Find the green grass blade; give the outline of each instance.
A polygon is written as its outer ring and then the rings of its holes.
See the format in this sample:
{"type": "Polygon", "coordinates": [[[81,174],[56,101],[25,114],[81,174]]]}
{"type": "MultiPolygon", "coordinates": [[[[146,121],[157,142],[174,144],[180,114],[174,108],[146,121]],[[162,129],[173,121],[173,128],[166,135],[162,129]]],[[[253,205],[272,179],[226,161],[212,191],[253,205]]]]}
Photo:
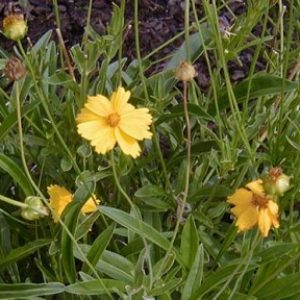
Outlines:
{"type": "MultiPolygon", "coordinates": [[[[149,240],[163,249],[167,251],[170,246],[170,243],[166,237],[165,237],[151,226],[144,222],[135,218],[127,213],[118,209],[110,207],[101,206],[100,209],[102,213],[112,219],[117,223],[123,226],[132,231],[149,240]]],[[[181,264],[182,260],[176,250],[176,258],[181,264]]]]}
{"type": "Polygon", "coordinates": [[[103,287],[104,284],[108,290],[112,292],[116,291],[121,292],[125,292],[126,283],[125,283],[121,281],[110,279],[102,279],[101,282],[99,280],[95,280],[80,282],[75,283],[66,287],[65,291],[68,293],[78,295],[101,295],[106,294],[106,290],[103,287]]]}
{"type": "Polygon", "coordinates": [[[17,261],[26,257],[42,247],[47,245],[51,243],[51,240],[47,239],[43,239],[28,243],[24,246],[13,249],[5,258],[0,261],[0,270],[13,263],[17,262],[17,261]]]}
{"type": "Polygon", "coordinates": [[[26,196],[34,195],[34,192],[29,181],[26,176],[22,169],[20,168],[18,164],[14,162],[11,158],[2,153],[0,153],[0,168],[6,172],[12,177],[14,181],[18,183],[26,196]]]}
{"type": "MultiPolygon", "coordinates": [[[[96,265],[100,258],[103,252],[106,248],[112,238],[115,226],[116,225],[112,224],[102,232],[94,242],[89,251],[87,254],[87,258],[91,263],[94,267],[96,265]]],[[[86,263],[84,263],[82,269],[83,272],[90,274],[92,270],[89,270],[89,268],[86,263]]]]}
{"type": "Polygon", "coordinates": [[[30,283],[10,284],[0,284],[0,299],[6,300],[11,299],[21,299],[28,298],[32,299],[32,297],[51,295],[53,295],[61,293],[64,291],[64,285],[60,283],[52,282],[53,283],[39,284],[30,283]]]}

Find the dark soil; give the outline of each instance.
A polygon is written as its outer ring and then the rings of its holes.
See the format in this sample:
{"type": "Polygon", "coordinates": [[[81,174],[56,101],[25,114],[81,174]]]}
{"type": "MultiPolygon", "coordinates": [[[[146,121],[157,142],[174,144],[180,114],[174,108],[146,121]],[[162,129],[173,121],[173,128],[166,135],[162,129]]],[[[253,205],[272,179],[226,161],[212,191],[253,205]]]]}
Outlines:
{"type": "MultiPolygon", "coordinates": [[[[179,32],[183,30],[184,18],[184,1],[180,0],[139,0],[139,7],[140,33],[140,40],[142,55],[146,54],[174,36],[179,32]]],[[[56,28],[55,16],[52,3],[52,0],[27,0],[28,4],[24,9],[17,5],[17,1],[1,0],[0,7],[0,23],[3,19],[10,11],[22,11],[25,15],[28,22],[29,30],[28,36],[33,44],[47,31],[56,28]]],[[[67,46],[68,47],[81,42],[86,22],[88,5],[89,0],[58,0],[59,10],[63,37],[67,46]]],[[[100,34],[104,34],[111,17],[113,3],[109,0],[94,0],[92,13],[91,24],[95,31],[100,34]]],[[[124,43],[124,56],[128,57],[130,61],[136,58],[133,27],[128,26],[133,24],[133,1],[128,0],[126,6],[126,25],[128,29],[124,43]]],[[[243,63],[240,65],[235,62],[230,63],[229,67],[231,74],[233,80],[240,80],[246,77],[253,55],[250,49],[241,54],[240,61],[243,63]]],[[[201,58],[196,65],[198,73],[198,82],[201,88],[206,89],[209,85],[209,78],[205,60],[201,58]]],[[[237,15],[244,13],[246,9],[246,1],[237,0],[229,3],[232,11],[237,15]]],[[[174,51],[182,42],[179,38],[176,42],[161,50],[153,59],[160,59],[174,51]]],[[[221,31],[231,24],[231,16],[227,11],[223,11],[220,17],[220,21],[221,31]]],[[[14,43],[0,34],[0,44],[3,49],[10,50],[14,43]]],[[[198,6],[199,16],[202,15],[200,0],[198,6]]],[[[153,71],[163,68],[163,63],[153,71]]],[[[114,2],[119,5],[119,0],[114,2]]],[[[263,68],[262,64],[259,68],[263,68]]]]}

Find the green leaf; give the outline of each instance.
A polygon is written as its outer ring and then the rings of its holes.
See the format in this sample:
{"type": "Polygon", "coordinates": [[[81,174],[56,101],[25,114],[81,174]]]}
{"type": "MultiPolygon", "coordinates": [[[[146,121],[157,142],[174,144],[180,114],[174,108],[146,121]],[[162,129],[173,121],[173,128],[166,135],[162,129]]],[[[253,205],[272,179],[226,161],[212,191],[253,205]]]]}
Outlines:
{"type": "MultiPolygon", "coordinates": [[[[105,250],[109,243],[113,235],[115,224],[112,224],[102,232],[94,242],[89,251],[87,254],[87,258],[94,267],[98,262],[104,250],[105,250]]],[[[82,271],[88,274],[91,274],[91,270],[89,270],[89,266],[85,263],[84,262],[82,269],[82,271]]]]}
{"type": "Polygon", "coordinates": [[[97,270],[107,275],[112,278],[119,280],[121,280],[129,284],[132,284],[134,279],[133,275],[134,271],[134,265],[126,258],[116,253],[109,251],[105,250],[103,253],[101,258],[97,264],[96,267],[97,270]]]}
{"type": "Polygon", "coordinates": [[[162,282],[161,284],[157,284],[151,291],[151,296],[159,296],[167,292],[174,290],[179,286],[182,281],[182,279],[180,278],[175,278],[167,282],[162,282]]]}
{"type": "MultiPolygon", "coordinates": [[[[194,292],[193,293],[190,299],[191,300],[198,300],[213,289],[222,284],[227,280],[232,277],[232,273],[236,272],[236,275],[240,274],[241,270],[240,269],[237,273],[236,270],[237,268],[241,262],[240,260],[234,264],[222,267],[210,275],[206,277],[201,286],[194,292]]],[[[253,264],[248,265],[248,271],[252,270],[257,266],[253,264]]]]}
{"type": "Polygon", "coordinates": [[[189,269],[191,268],[195,258],[198,248],[199,243],[199,239],[197,230],[194,219],[191,215],[189,217],[184,226],[181,238],[180,251],[180,253],[184,262],[185,266],[189,269]]]}
{"type": "Polygon", "coordinates": [[[150,210],[151,210],[152,207],[160,211],[164,211],[171,207],[170,206],[168,202],[164,199],[162,198],[166,198],[168,196],[165,191],[165,190],[161,188],[162,187],[156,185],[148,184],[137,190],[134,196],[142,201],[145,205],[150,206],[145,209],[150,210]]]}
{"type": "MultiPolygon", "coordinates": [[[[173,55],[171,59],[167,64],[165,68],[165,70],[174,69],[184,60],[188,60],[186,51],[187,47],[186,46],[186,42],[184,42],[180,47],[173,55]]],[[[190,56],[191,54],[191,60],[195,60],[200,54],[202,49],[202,41],[200,36],[198,32],[191,35],[190,36],[188,42],[189,40],[189,48],[191,51],[190,56]]],[[[204,42],[210,37],[209,30],[204,26],[203,26],[201,31],[203,36],[204,42]]]]}
{"type": "Polygon", "coordinates": [[[42,283],[38,284],[30,283],[24,283],[4,284],[0,284],[0,299],[21,299],[28,298],[32,299],[32,297],[51,295],[62,293],[64,290],[64,285],[60,283],[52,282],[50,283],[42,283]]]}
{"type": "MultiPolygon", "coordinates": [[[[100,211],[105,215],[112,219],[117,223],[136,233],[145,238],[149,240],[163,249],[168,250],[170,246],[170,243],[167,238],[160,233],[151,226],[144,222],[132,216],[125,212],[115,208],[110,207],[100,206],[100,211]]],[[[177,251],[174,249],[172,250],[176,252],[176,260],[182,264],[182,260],[179,255],[177,251]]]]}
{"type": "Polygon", "coordinates": [[[298,299],[296,296],[299,296],[300,290],[300,273],[294,273],[296,274],[292,274],[281,277],[283,278],[274,279],[271,281],[256,293],[255,294],[256,297],[261,300],[276,299],[284,299],[288,297],[294,296],[298,299]]]}
{"type": "MultiPolygon", "coordinates": [[[[61,250],[62,258],[61,262],[68,281],[71,283],[75,282],[76,278],[76,269],[74,256],[73,251],[73,241],[65,229],[62,229],[61,240],[61,250]]],[[[65,209],[63,214],[64,218],[64,222],[70,233],[74,236],[78,219],[78,216],[83,205],[84,204],[76,201],[72,201],[65,209]]]]}
{"type": "Polygon", "coordinates": [[[1,153],[0,154],[0,168],[2,169],[6,172],[12,177],[14,181],[18,183],[26,196],[29,196],[34,195],[34,192],[30,182],[29,181],[23,171],[20,167],[18,167],[20,166],[7,156],[1,153]]]}
{"type": "MultiPolygon", "coordinates": [[[[248,79],[236,85],[233,89],[237,102],[240,103],[247,99],[249,86],[250,83],[249,99],[251,99],[263,96],[272,96],[281,94],[283,92],[289,92],[297,90],[299,87],[299,83],[290,81],[274,75],[266,74],[261,74],[251,79],[253,80],[248,79]]],[[[225,87],[224,89],[220,91],[220,94],[218,98],[219,108],[220,110],[225,109],[229,107],[229,100],[227,90],[225,87]]],[[[213,103],[209,110],[209,114],[215,114],[215,108],[213,103]]]]}
{"type": "MultiPolygon", "coordinates": [[[[6,117],[0,127],[0,140],[3,140],[4,138],[15,125],[16,127],[17,121],[17,115],[16,111],[13,111],[6,117]]],[[[39,102],[35,101],[28,105],[24,105],[24,107],[22,107],[22,113],[21,111],[22,116],[24,116],[28,114],[28,113],[32,111],[38,106],[39,102]]]]}
{"type": "Polygon", "coordinates": [[[33,253],[40,248],[47,245],[51,243],[51,240],[47,239],[41,239],[36,241],[27,243],[25,246],[19,247],[12,250],[8,255],[1,259],[0,264],[0,270],[1,270],[11,264],[16,262],[33,253]]]}
{"type": "MultiPolygon", "coordinates": [[[[79,240],[82,238],[91,230],[92,226],[99,217],[100,216],[100,212],[98,210],[93,213],[85,216],[84,217],[83,221],[77,225],[75,236],[76,241],[77,240],[79,240]]],[[[80,220],[82,219],[81,217],[80,220]]]]}
{"type": "Polygon", "coordinates": [[[198,248],[188,275],[184,285],[181,297],[181,300],[190,299],[192,292],[201,286],[203,274],[204,258],[204,253],[203,246],[201,243],[198,248]]]}
{"type": "MultiPolygon", "coordinates": [[[[155,121],[156,126],[165,122],[173,119],[177,119],[179,117],[184,117],[184,108],[183,104],[178,104],[169,109],[169,113],[166,113],[159,117],[156,122],[155,121]]],[[[195,104],[189,103],[188,106],[189,115],[196,118],[200,118],[203,120],[212,120],[212,117],[203,110],[200,106],[195,104]]]]}
{"type": "Polygon", "coordinates": [[[124,292],[126,291],[125,287],[126,285],[127,284],[121,281],[110,279],[105,279],[97,280],[99,279],[95,280],[81,282],[78,282],[74,284],[70,285],[65,288],[65,291],[71,294],[80,295],[100,295],[107,294],[107,291],[113,292],[117,291],[120,292],[124,292]]]}
{"type": "Polygon", "coordinates": [[[148,184],[137,190],[134,196],[139,198],[156,197],[161,197],[165,196],[165,192],[164,189],[159,186],[150,184],[148,184]]]}
{"type": "MultiPolygon", "coordinates": [[[[105,274],[114,279],[123,281],[128,284],[132,284],[134,279],[133,275],[134,271],[134,265],[127,259],[125,257],[113,252],[106,250],[105,249],[95,267],[98,272],[105,274]]],[[[79,246],[85,255],[90,251],[91,246],[83,244],[79,246]]],[[[82,261],[84,261],[82,256],[79,252],[78,249],[74,249],[75,256],[82,261]]]]}
{"type": "Polygon", "coordinates": [[[45,49],[49,42],[52,34],[52,30],[49,30],[39,39],[33,47],[32,50],[32,52],[36,53],[40,51],[45,49]]]}

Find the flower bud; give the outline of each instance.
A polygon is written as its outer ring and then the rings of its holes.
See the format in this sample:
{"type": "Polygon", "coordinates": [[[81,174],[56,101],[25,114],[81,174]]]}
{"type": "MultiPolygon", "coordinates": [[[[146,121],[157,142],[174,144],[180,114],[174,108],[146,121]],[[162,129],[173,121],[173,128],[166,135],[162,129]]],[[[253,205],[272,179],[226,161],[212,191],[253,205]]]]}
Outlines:
{"type": "Polygon", "coordinates": [[[175,72],[175,76],[178,80],[183,81],[191,81],[197,74],[197,73],[193,65],[185,61],[182,61],[177,67],[175,72]]]}
{"type": "Polygon", "coordinates": [[[25,67],[21,61],[16,57],[11,57],[7,62],[4,69],[4,75],[9,79],[12,81],[14,81],[18,80],[23,77],[26,73],[26,71],[25,67]]]}
{"type": "Polygon", "coordinates": [[[3,31],[5,36],[10,39],[16,41],[21,39],[24,38],[27,33],[28,27],[23,15],[21,14],[11,14],[4,18],[3,23],[3,31]]]}
{"type": "Polygon", "coordinates": [[[27,204],[27,207],[22,209],[21,214],[22,217],[27,220],[32,221],[36,220],[38,219],[49,215],[49,211],[48,210],[44,205],[42,201],[39,197],[34,196],[30,196],[25,199],[24,203],[27,204]]]}
{"type": "Polygon", "coordinates": [[[267,194],[280,196],[282,195],[289,189],[290,185],[289,181],[290,179],[288,176],[283,173],[281,168],[277,167],[271,169],[263,181],[264,188],[267,194]]]}

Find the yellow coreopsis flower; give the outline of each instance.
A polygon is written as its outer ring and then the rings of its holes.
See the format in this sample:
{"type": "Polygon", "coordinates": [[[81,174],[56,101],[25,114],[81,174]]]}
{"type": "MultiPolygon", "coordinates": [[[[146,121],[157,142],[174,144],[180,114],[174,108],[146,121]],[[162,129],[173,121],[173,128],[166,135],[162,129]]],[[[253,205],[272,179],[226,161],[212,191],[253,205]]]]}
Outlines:
{"type": "Polygon", "coordinates": [[[262,180],[258,180],[248,183],[246,186],[248,189],[243,188],[237,189],[233,195],[229,196],[227,201],[236,206],[231,209],[231,211],[237,219],[236,221],[236,225],[239,231],[244,231],[248,230],[257,225],[263,237],[267,236],[272,225],[276,228],[280,227],[279,226],[278,217],[278,206],[272,199],[272,198],[266,195],[262,184],[263,184],[262,180]]]}
{"type": "MultiPolygon", "coordinates": [[[[50,197],[50,205],[59,217],[62,214],[65,208],[69,203],[73,201],[73,196],[66,188],[56,185],[49,185],[47,189],[48,193],[50,197]]],[[[82,213],[91,213],[95,211],[96,211],[97,207],[94,200],[93,201],[92,197],[88,199],[84,205],[81,210],[82,213]]],[[[53,216],[54,222],[58,222],[58,218],[55,216],[53,216]]],[[[96,200],[97,203],[100,203],[100,200],[96,200]]]]}
{"type": "Polygon", "coordinates": [[[92,146],[94,146],[97,153],[105,154],[107,151],[112,150],[117,143],[125,154],[130,155],[134,158],[140,155],[141,149],[138,143],[138,141],[151,138],[152,134],[149,127],[152,122],[152,118],[147,108],[136,108],[128,102],[131,93],[120,86],[111,96],[109,99],[102,95],[93,96],[89,96],[85,105],[77,117],[77,125],[78,133],[84,138],[90,141],[92,146]]]}

